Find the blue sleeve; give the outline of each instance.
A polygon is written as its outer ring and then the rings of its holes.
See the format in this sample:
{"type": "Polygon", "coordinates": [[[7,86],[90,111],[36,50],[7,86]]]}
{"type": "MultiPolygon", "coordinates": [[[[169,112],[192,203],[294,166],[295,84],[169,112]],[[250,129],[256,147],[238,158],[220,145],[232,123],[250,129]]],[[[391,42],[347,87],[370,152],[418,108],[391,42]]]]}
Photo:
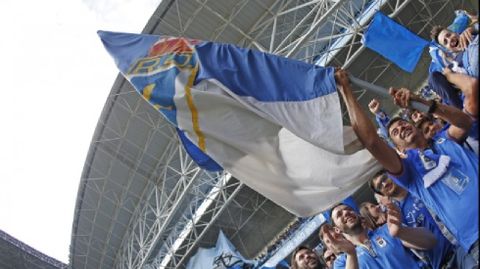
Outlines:
{"type": "Polygon", "coordinates": [[[392,178],[396,184],[400,185],[403,188],[409,190],[408,186],[410,182],[412,179],[412,175],[410,165],[410,161],[408,157],[404,159],[401,159],[402,165],[402,171],[400,175],[394,175],[389,173],[390,178],[392,178]]]}
{"type": "Polygon", "coordinates": [[[376,114],[375,115],[375,119],[379,127],[382,134],[385,138],[388,138],[388,132],[387,128],[386,128],[390,120],[390,119],[387,114],[380,110],[380,112],[376,114]]]}
{"type": "Polygon", "coordinates": [[[346,268],[346,255],[344,254],[342,254],[338,256],[334,263],[333,269],[342,269],[346,268]]]}

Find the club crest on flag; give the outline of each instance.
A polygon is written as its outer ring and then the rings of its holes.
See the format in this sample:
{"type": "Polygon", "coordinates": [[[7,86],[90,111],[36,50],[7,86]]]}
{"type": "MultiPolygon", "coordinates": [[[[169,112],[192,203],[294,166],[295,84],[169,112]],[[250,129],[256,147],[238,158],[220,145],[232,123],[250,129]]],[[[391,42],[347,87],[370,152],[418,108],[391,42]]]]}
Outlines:
{"type": "MultiPolygon", "coordinates": [[[[183,38],[169,37],[160,37],[150,48],[146,56],[135,61],[131,66],[126,76],[143,97],[153,105],[158,110],[164,114],[169,121],[176,125],[176,106],[173,99],[176,91],[175,86],[180,73],[186,74],[179,77],[187,77],[184,89],[188,96],[190,93],[190,89],[193,85],[193,81],[197,73],[198,69],[194,46],[200,42],[197,40],[183,38]]],[[[193,102],[189,102],[189,106],[191,110],[195,110],[193,102]]],[[[202,143],[201,149],[204,150],[204,142],[199,142],[202,143]]]]}

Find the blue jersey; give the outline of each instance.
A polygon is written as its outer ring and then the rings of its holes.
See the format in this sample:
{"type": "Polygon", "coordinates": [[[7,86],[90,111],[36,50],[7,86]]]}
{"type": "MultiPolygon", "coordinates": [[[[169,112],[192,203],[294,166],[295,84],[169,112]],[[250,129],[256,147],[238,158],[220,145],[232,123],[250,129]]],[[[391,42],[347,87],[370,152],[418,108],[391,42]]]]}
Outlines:
{"type": "MultiPolygon", "coordinates": [[[[368,249],[363,246],[356,246],[356,251],[359,267],[363,269],[391,269],[404,268],[419,269],[419,266],[409,252],[404,247],[400,239],[391,236],[389,232],[386,224],[373,231],[368,231],[368,237],[370,241],[371,249],[368,249]]],[[[343,257],[339,256],[334,264],[334,269],[341,269],[346,267],[346,256],[343,257]]]]}
{"type": "Polygon", "coordinates": [[[423,201],[425,205],[434,211],[463,248],[467,251],[474,242],[478,240],[478,158],[475,153],[466,149],[454,141],[443,136],[434,136],[432,148],[422,151],[417,149],[407,150],[407,158],[402,159],[403,169],[401,176],[392,176],[395,182],[423,201]],[[438,179],[429,185],[427,184],[432,174],[436,174],[438,179]],[[450,157],[450,161],[446,166],[442,166],[442,161],[443,157],[450,157]]]}
{"type": "Polygon", "coordinates": [[[443,258],[450,252],[453,251],[453,246],[442,233],[440,229],[426,207],[420,199],[409,194],[401,201],[396,201],[403,215],[403,223],[410,227],[424,227],[434,234],[437,240],[435,247],[430,250],[421,252],[427,257],[433,269],[441,268],[443,258]]]}

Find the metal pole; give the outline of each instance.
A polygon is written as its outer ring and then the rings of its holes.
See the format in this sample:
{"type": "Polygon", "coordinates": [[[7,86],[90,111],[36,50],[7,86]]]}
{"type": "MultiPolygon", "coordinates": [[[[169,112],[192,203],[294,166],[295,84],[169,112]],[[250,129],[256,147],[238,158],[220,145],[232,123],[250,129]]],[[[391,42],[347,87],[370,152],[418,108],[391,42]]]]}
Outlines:
{"type": "MultiPolygon", "coordinates": [[[[356,85],[360,87],[375,93],[384,97],[386,97],[390,96],[387,89],[379,86],[360,79],[350,75],[349,77],[351,82],[356,85]]],[[[428,112],[429,107],[426,105],[422,103],[415,101],[411,101],[410,104],[411,108],[415,109],[421,112],[428,112]]]]}

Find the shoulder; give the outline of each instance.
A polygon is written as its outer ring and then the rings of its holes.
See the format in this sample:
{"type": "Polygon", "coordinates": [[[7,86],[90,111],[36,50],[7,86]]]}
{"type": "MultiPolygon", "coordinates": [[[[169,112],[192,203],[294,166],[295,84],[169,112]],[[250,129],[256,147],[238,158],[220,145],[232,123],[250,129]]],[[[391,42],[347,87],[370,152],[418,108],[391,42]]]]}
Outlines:
{"type": "Polygon", "coordinates": [[[398,184],[405,189],[412,178],[411,168],[415,160],[415,156],[419,154],[414,150],[408,150],[406,154],[405,158],[400,158],[401,164],[401,172],[397,174],[389,173],[388,172],[389,177],[395,181],[398,184]]]}

